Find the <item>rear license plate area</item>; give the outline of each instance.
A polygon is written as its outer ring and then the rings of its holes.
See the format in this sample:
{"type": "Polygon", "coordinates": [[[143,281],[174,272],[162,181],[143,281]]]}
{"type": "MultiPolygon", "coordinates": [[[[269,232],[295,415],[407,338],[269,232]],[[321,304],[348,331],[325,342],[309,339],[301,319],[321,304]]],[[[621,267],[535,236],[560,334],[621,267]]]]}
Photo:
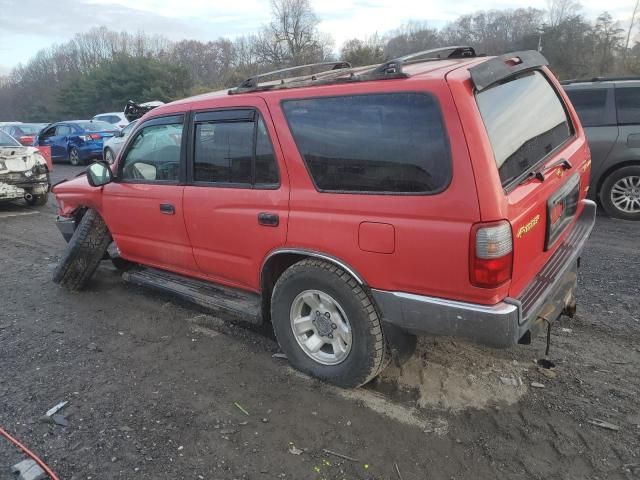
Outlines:
{"type": "Polygon", "coordinates": [[[545,251],[552,247],[556,241],[573,219],[576,213],[579,199],[580,187],[580,179],[578,174],[574,174],[562,187],[551,196],[547,202],[547,216],[545,246],[545,251]]]}

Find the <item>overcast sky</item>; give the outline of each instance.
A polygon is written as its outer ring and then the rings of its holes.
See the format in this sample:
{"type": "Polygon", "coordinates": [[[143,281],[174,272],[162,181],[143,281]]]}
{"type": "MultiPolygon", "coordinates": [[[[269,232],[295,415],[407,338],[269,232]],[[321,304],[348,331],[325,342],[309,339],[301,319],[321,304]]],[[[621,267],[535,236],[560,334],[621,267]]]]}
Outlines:
{"type": "MultiPolygon", "coordinates": [[[[261,25],[270,21],[269,0],[66,0],[0,0],[0,74],[5,74],[16,64],[25,62],[41,49],[70,39],[75,33],[103,25],[112,30],[143,31],[149,34],[161,34],[173,40],[188,38],[203,40],[215,39],[221,36],[232,38],[238,35],[255,32],[261,25]]],[[[482,4],[468,0],[310,0],[321,21],[320,29],[332,35],[338,48],[344,40],[356,37],[362,38],[377,32],[382,34],[409,21],[426,21],[434,27],[440,27],[464,13],[470,13],[479,9],[531,7],[546,8],[546,0],[485,0],[482,4]]],[[[581,0],[585,13],[594,19],[605,7],[617,20],[628,23],[635,0],[581,0]]]]}

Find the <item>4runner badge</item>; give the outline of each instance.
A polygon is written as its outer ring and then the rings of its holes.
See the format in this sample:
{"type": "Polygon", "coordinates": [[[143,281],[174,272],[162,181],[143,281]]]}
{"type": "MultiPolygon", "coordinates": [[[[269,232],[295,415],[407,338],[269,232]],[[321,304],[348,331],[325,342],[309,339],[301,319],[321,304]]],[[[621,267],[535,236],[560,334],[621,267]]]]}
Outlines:
{"type": "Polygon", "coordinates": [[[540,214],[538,214],[530,220],[527,224],[520,227],[516,235],[517,238],[520,238],[531,231],[538,223],[540,218],[540,214]]]}

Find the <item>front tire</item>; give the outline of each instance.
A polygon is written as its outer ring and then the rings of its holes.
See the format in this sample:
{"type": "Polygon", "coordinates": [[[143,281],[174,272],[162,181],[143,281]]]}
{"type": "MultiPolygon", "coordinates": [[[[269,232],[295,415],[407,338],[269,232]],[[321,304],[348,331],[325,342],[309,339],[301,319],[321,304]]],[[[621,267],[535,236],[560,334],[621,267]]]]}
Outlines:
{"type": "Polygon", "coordinates": [[[629,220],[640,220],[640,166],[636,165],[632,165],[618,169],[611,173],[604,181],[601,189],[600,198],[602,206],[608,215],[612,217],[629,220]]]}
{"type": "Polygon", "coordinates": [[[111,242],[111,236],[105,223],[97,211],[90,209],[84,215],[69,242],[67,248],[54,271],[53,281],[73,291],[81,290],[88,282],[104,256],[108,246],[111,242]]]}
{"type": "Polygon", "coordinates": [[[70,164],[73,166],[79,166],[83,163],[81,159],[78,151],[77,148],[73,147],[69,150],[69,156],[68,154],[70,164]]]}
{"type": "Polygon", "coordinates": [[[295,264],[285,271],[276,283],[273,291],[271,307],[272,321],[277,340],[293,367],[310,375],[343,387],[356,387],[367,383],[383,370],[388,361],[380,317],[372,300],[353,277],[334,264],[314,259],[306,259],[295,264]]]}

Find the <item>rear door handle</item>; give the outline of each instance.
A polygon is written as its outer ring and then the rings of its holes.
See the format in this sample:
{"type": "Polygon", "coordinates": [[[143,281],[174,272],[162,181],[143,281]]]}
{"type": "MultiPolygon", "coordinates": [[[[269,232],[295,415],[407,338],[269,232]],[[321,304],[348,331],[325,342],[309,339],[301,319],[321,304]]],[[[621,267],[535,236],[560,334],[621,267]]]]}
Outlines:
{"type": "Polygon", "coordinates": [[[160,212],[164,214],[171,215],[175,214],[175,207],[171,204],[166,203],[162,203],[159,207],[160,208],[160,212]]]}
{"type": "Polygon", "coordinates": [[[277,227],[279,224],[279,215],[277,214],[265,212],[258,213],[258,224],[265,226],[277,227]]]}

